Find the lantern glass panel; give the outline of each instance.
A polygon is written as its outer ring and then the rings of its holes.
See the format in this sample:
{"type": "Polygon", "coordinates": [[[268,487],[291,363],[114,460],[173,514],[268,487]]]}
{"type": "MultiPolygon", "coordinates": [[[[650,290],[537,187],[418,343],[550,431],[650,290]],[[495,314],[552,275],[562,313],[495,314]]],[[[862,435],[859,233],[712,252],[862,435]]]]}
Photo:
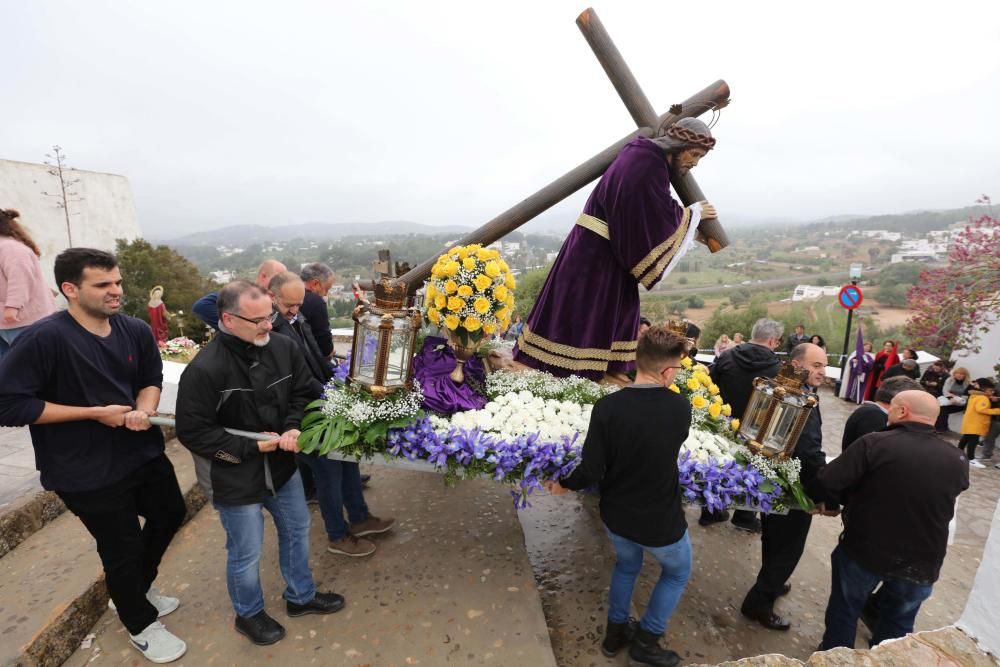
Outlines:
{"type": "Polygon", "coordinates": [[[779,404],[767,432],[760,442],[766,449],[777,452],[783,451],[784,447],[793,428],[801,408],[790,401],[786,401],[779,404]]]}
{"type": "Polygon", "coordinates": [[[397,386],[405,384],[409,370],[410,360],[410,352],[412,348],[412,339],[415,333],[412,329],[410,321],[407,317],[393,317],[393,329],[390,339],[388,364],[385,382],[385,386],[397,386]]]}
{"type": "Polygon", "coordinates": [[[376,385],[375,370],[378,346],[378,333],[379,317],[370,313],[366,313],[361,317],[355,337],[353,352],[355,375],[352,379],[366,385],[376,385]]]}
{"type": "Polygon", "coordinates": [[[757,438],[767,407],[771,400],[763,391],[755,389],[751,396],[751,400],[748,407],[743,416],[741,423],[741,430],[745,436],[751,439],[757,439],[757,438]]]}

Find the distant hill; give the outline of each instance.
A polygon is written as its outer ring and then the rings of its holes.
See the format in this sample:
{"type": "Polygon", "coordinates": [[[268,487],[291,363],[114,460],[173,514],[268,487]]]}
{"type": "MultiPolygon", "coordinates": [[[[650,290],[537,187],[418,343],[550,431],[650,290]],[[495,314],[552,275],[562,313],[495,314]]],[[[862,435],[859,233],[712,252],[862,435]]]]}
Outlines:
{"type": "Polygon", "coordinates": [[[829,229],[871,230],[880,229],[891,231],[921,234],[935,230],[942,230],[957,222],[979,217],[989,212],[986,206],[973,206],[956,209],[915,211],[905,213],[873,216],[837,216],[806,224],[810,227],[821,227],[829,229]]]}
{"type": "Polygon", "coordinates": [[[435,226],[405,221],[385,221],[374,223],[309,223],[275,226],[253,225],[235,225],[178,237],[163,239],[173,245],[188,246],[247,245],[270,242],[285,242],[295,239],[307,239],[317,241],[327,241],[336,240],[349,236],[414,234],[425,235],[435,235],[455,233],[464,233],[471,231],[471,227],[452,225],[435,226]]]}

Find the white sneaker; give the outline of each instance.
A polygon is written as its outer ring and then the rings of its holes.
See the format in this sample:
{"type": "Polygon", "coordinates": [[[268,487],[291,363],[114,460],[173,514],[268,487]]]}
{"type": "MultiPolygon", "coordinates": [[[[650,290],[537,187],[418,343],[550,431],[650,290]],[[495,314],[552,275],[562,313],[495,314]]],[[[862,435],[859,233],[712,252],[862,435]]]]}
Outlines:
{"type": "MultiPolygon", "coordinates": [[[[166,615],[172,612],[178,608],[180,603],[177,598],[162,595],[155,586],[151,586],[146,595],[147,599],[158,611],[158,618],[166,615]]],[[[108,605],[109,609],[116,611],[116,607],[113,601],[109,599],[108,605]]]]}
{"type": "Polygon", "coordinates": [[[130,643],[143,654],[145,658],[151,662],[160,664],[175,661],[184,655],[187,647],[185,642],[171,633],[158,621],[154,621],[137,635],[130,635],[130,643]]]}
{"type": "Polygon", "coordinates": [[[969,463],[970,467],[972,467],[982,469],[986,467],[986,466],[981,463],[977,460],[970,460],[969,463]]]}

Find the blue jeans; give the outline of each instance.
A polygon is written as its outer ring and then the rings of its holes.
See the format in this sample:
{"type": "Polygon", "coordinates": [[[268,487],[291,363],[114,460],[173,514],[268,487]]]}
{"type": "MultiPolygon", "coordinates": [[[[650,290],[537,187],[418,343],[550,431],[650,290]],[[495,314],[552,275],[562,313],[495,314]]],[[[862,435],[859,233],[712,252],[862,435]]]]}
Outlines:
{"type": "Polygon", "coordinates": [[[821,648],[825,650],[837,647],[854,648],[858,620],[866,601],[880,581],[883,585],[878,594],[879,615],[871,642],[872,647],[888,639],[902,637],[913,631],[916,616],[923,601],[929,597],[932,591],[932,585],[884,577],[866,569],[848,555],[842,545],[838,545],[831,554],[832,572],[831,592],[825,616],[826,627],[821,648]]]}
{"type": "Polygon", "coordinates": [[[344,519],[344,509],[347,509],[348,520],[353,524],[361,523],[369,518],[369,511],[363,496],[359,464],[343,462],[315,454],[299,454],[297,456],[297,461],[305,464],[312,470],[315,481],[317,496],[328,537],[332,541],[340,540],[348,534],[348,526],[344,519]]]}
{"type": "Polygon", "coordinates": [[[18,335],[27,329],[27,326],[8,329],[0,329],[0,359],[4,358],[3,357],[13,344],[18,335]]]}
{"type": "Polygon", "coordinates": [[[675,543],[660,547],[647,547],[608,531],[616,552],[617,560],[612,574],[609,596],[609,621],[615,623],[627,623],[629,615],[630,604],[635,583],[642,568],[644,551],[649,552],[661,565],[661,575],[653,589],[645,612],[640,622],[641,628],[655,635],[661,635],[665,632],[668,621],[680,599],[691,573],[691,549],[690,540],[687,532],[675,543]]]}
{"type": "Polygon", "coordinates": [[[297,472],[273,495],[261,503],[242,505],[226,505],[214,503],[227,536],[227,586],[236,614],[243,617],[254,616],[265,608],[259,573],[264,527],[263,509],[267,509],[272,515],[278,534],[280,568],[287,587],[282,597],[295,604],[303,604],[313,599],[317,592],[308,562],[310,520],[300,476],[297,472]]]}

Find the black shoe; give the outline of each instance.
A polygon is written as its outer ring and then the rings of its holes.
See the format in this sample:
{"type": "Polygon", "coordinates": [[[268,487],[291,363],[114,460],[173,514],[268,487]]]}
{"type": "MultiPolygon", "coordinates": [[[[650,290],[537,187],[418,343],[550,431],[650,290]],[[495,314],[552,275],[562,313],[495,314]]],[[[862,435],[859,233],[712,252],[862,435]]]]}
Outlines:
{"type": "Polygon", "coordinates": [[[661,648],[658,642],[659,636],[646,631],[639,627],[635,637],[632,642],[629,649],[629,665],[650,665],[656,667],[674,667],[680,663],[680,657],[676,652],[661,648]]]}
{"type": "Polygon", "coordinates": [[[743,607],[740,612],[746,617],[759,623],[766,628],[779,631],[787,631],[790,627],[790,622],[775,614],[770,610],[754,610],[743,607]]]}
{"type": "Polygon", "coordinates": [[[360,477],[362,487],[365,488],[367,487],[371,479],[371,475],[369,474],[362,474],[360,477]]]}
{"type": "Polygon", "coordinates": [[[729,520],[730,516],[729,512],[726,510],[721,510],[717,512],[712,512],[707,509],[703,508],[699,520],[699,525],[706,526],[722,522],[729,520]]]}
{"type": "Polygon", "coordinates": [[[236,631],[246,636],[256,645],[271,645],[282,639],[285,635],[285,628],[263,610],[252,617],[245,617],[237,616],[235,620],[235,627],[236,631]]]}
{"type": "Polygon", "coordinates": [[[296,617],[311,614],[329,614],[337,612],[344,607],[345,603],[344,597],[335,593],[323,593],[317,592],[313,599],[308,602],[300,605],[286,600],[286,608],[289,616],[296,617]]]}
{"type": "Polygon", "coordinates": [[[601,651],[607,657],[613,657],[618,654],[620,650],[629,644],[633,639],[636,633],[638,625],[636,620],[630,618],[626,623],[616,623],[608,622],[605,637],[601,645],[601,651]]]}
{"type": "Polygon", "coordinates": [[[732,522],[734,527],[741,530],[757,534],[762,533],[762,525],[759,519],[755,517],[748,520],[736,520],[739,518],[735,516],[732,522]]]}

